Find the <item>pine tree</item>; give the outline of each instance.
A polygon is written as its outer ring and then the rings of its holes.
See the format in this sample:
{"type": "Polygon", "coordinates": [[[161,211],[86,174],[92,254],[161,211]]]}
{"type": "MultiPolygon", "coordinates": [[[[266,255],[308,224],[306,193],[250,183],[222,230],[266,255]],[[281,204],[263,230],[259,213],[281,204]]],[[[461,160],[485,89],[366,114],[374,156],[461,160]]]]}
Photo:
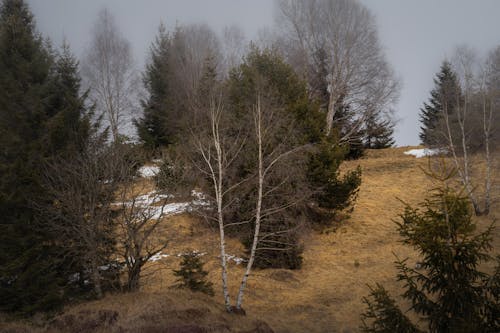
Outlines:
{"type": "Polygon", "coordinates": [[[151,48],[150,58],[143,76],[143,83],[149,96],[141,102],[143,109],[143,117],[134,121],[136,127],[140,138],[147,148],[153,149],[171,144],[175,141],[175,131],[173,127],[174,120],[171,113],[172,103],[170,80],[171,71],[169,67],[170,65],[170,55],[171,41],[163,23],[159,28],[158,34],[151,48]]]}
{"type": "Polygon", "coordinates": [[[365,120],[364,141],[364,147],[370,149],[377,149],[388,148],[394,145],[395,142],[393,138],[394,124],[389,120],[377,119],[376,115],[372,115],[365,120]]]}
{"type": "Polygon", "coordinates": [[[421,130],[419,136],[422,143],[427,146],[434,146],[443,144],[444,140],[439,133],[443,130],[441,122],[443,114],[445,111],[449,114],[453,113],[461,94],[461,89],[459,85],[457,77],[448,61],[444,61],[441,66],[440,72],[436,76],[434,80],[434,87],[430,94],[431,96],[428,103],[424,103],[424,107],[420,109],[421,130]]]}
{"type": "MultiPolygon", "coordinates": [[[[422,257],[421,271],[410,267],[407,260],[397,260],[398,278],[406,288],[403,297],[411,303],[411,310],[425,321],[429,332],[500,332],[500,258],[497,258],[497,269],[491,276],[479,270],[480,263],[490,260],[488,252],[492,247],[492,225],[483,232],[477,233],[468,199],[450,189],[446,183],[453,175],[453,171],[443,167],[441,174],[432,173],[433,177],[443,182],[423,204],[423,211],[407,206],[397,225],[404,243],[415,248],[422,257]]],[[[369,310],[363,315],[363,332],[420,332],[404,314],[381,286],[377,286],[365,300],[369,310]]]]}

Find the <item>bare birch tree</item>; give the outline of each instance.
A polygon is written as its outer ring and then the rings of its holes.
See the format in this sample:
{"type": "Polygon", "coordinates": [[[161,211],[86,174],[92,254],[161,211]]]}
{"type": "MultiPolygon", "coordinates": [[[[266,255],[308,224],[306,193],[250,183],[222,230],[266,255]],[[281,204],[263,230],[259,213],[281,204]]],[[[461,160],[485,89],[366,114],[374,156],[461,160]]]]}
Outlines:
{"type": "MultiPolygon", "coordinates": [[[[287,128],[288,135],[293,136],[293,122],[273,107],[272,103],[263,103],[261,92],[262,87],[257,87],[257,99],[253,109],[254,131],[256,155],[255,181],[256,185],[255,206],[252,211],[253,229],[253,234],[249,257],[240,285],[236,301],[236,309],[241,310],[247,281],[251,274],[258,251],[263,249],[275,251],[284,250],[277,245],[283,245],[284,242],[274,241],[271,248],[265,248],[261,246],[263,239],[277,233],[286,233],[291,231],[285,227],[278,231],[274,230],[264,234],[261,229],[262,224],[267,219],[288,209],[309,196],[305,191],[299,191],[297,187],[295,191],[300,192],[300,197],[289,196],[289,192],[285,194],[285,200],[279,200],[276,206],[273,194],[279,191],[287,183],[291,182],[290,176],[280,177],[279,181],[271,181],[276,168],[288,168],[287,173],[294,169],[290,158],[297,158],[297,153],[302,153],[310,145],[293,145],[289,137],[280,135],[278,142],[274,141],[278,128],[287,128]]],[[[301,178],[296,172],[293,177],[301,178]]]]}
{"type": "MultiPolygon", "coordinates": [[[[466,46],[456,48],[454,60],[454,68],[460,81],[461,91],[456,97],[456,105],[450,113],[445,102],[442,114],[445,131],[444,135],[461,181],[474,208],[476,215],[485,215],[489,213],[491,205],[491,186],[493,158],[491,152],[491,147],[495,122],[495,116],[498,112],[498,105],[495,101],[495,95],[499,95],[498,89],[493,82],[495,74],[494,59],[494,52],[488,58],[484,65],[480,66],[475,52],[466,46]],[[481,154],[475,147],[484,147],[484,157],[486,164],[486,173],[484,189],[484,207],[482,208],[478,197],[472,170],[472,156],[481,154]]],[[[447,100],[444,95],[442,101],[447,100]]]]}
{"type": "Polygon", "coordinates": [[[245,125],[249,119],[244,114],[235,119],[225,110],[220,98],[211,102],[208,115],[209,129],[206,133],[195,132],[194,139],[195,149],[201,157],[198,162],[194,161],[195,166],[209,181],[216,213],[214,217],[219,227],[223,293],[225,305],[228,312],[241,313],[244,293],[259,250],[284,251],[287,247],[280,241],[267,241],[271,246],[262,247],[261,243],[265,238],[288,232],[287,228],[262,232],[263,223],[269,222],[271,217],[281,213],[308,197],[306,192],[295,186],[293,190],[297,195],[275,200],[277,196],[283,197],[291,194],[282,189],[301,176],[289,170],[295,170],[293,160],[301,160],[296,156],[309,146],[305,145],[293,145],[295,134],[293,121],[275,104],[275,100],[263,96],[264,85],[256,87],[258,92],[253,108],[249,114],[253,120],[253,131],[245,125]],[[236,304],[232,305],[228,287],[228,268],[225,240],[227,229],[239,225],[251,225],[252,235],[249,257],[236,298],[236,304]],[[241,210],[241,196],[246,197],[252,196],[251,202],[254,206],[243,215],[247,218],[227,222],[226,218],[231,210],[241,210]],[[249,157],[256,169],[241,176],[241,160],[248,161],[249,157]],[[243,152],[250,156],[239,157],[243,152]]]}
{"type": "Polygon", "coordinates": [[[130,44],[120,33],[113,17],[107,9],[103,9],[99,14],[92,33],[92,40],[82,63],[82,74],[90,89],[90,98],[95,104],[98,112],[103,115],[111,131],[113,141],[117,141],[122,131],[131,124],[131,119],[138,87],[138,76],[136,72],[130,44]]]}
{"type": "Polygon", "coordinates": [[[225,127],[226,123],[224,106],[222,97],[216,98],[210,95],[210,104],[207,117],[209,127],[206,133],[199,133],[193,134],[193,144],[196,151],[201,157],[199,162],[193,160],[196,169],[209,179],[213,192],[213,198],[216,208],[216,215],[215,219],[218,225],[219,231],[219,238],[222,286],[225,306],[228,313],[233,311],[231,303],[228,285],[228,266],[226,250],[226,234],[225,230],[228,224],[225,220],[225,211],[228,207],[226,197],[228,193],[240,184],[228,184],[226,177],[228,173],[228,169],[238,155],[243,145],[243,141],[237,140],[227,140],[231,139],[225,135],[225,127]]]}
{"type": "Polygon", "coordinates": [[[278,0],[278,22],[289,45],[285,47],[286,56],[295,68],[304,75],[313,93],[328,96],[324,106],[326,110],[326,133],[329,134],[334,124],[340,103],[347,105],[356,116],[350,123],[349,128],[344,129],[341,141],[347,141],[359,130],[370,113],[387,111],[399,94],[399,83],[386,60],[378,39],[374,17],[359,1],[343,0],[278,0]]]}
{"type": "Polygon", "coordinates": [[[500,53],[500,46],[490,52],[484,66],[483,75],[484,80],[481,85],[482,99],[482,113],[485,155],[486,164],[485,195],[485,200],[484,213],[488,214],[491,207],[491,198],[492,184],[494,165],[493,150],[500,142],[500,53]]]}

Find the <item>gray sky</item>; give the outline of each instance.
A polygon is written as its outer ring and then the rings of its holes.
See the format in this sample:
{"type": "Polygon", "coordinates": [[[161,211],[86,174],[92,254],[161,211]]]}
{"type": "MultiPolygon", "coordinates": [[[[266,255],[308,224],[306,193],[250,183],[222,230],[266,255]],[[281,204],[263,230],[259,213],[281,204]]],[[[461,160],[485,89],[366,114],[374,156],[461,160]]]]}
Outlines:
{"type": "MultiPolygon", "coordinates": [[[[451,55],[455,46],[466,43],[483,54],[500,44],[500,0],[360,0],[376,15],[381,42],[384,46],[388,59],[404,83],[399,104],[396,107],[396,115],[399,120],[395,134],[398,145],[418,145],[418,113],[422,103],[428,99],[430,90],[433,86],[433,78],[444,58],[451,55]]],[[[218,32],[225,26],[238,24],[246,33],[248,38],[255,38],[259,29],[273,25],[273,0],[78,0],[27,0],[36,18],[38,29],[57,44],[61,43],[63,36],[69,41],[75,54],[80,56],[90,40],[90,32],[99,10],[105,6],[113,13],[122,32],[131,42],[138,65],[142,67],[150,44],[156,33],[158,25],[161,19],[170,30],[177,23],[207,23],[218,32]]]]}

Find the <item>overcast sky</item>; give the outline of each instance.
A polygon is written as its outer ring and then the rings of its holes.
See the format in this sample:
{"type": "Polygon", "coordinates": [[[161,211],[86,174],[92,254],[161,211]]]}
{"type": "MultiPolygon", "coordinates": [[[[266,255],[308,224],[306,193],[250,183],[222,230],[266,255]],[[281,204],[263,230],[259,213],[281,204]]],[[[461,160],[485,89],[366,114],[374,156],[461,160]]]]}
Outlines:
{"type": "MultiPolygon", "coordinates": [[[[360,0],[376,15],[381,42],[384,46],[389,61],[404,83],[400,100],[396,108],[396,115],[399,120],[395,134],[398,145],[418,145],[418,112],[423,102],[427,100],[433,85],[433,78],[444,58],[451,55],[458,44],[468,44],[482,54],[500,44],[500,0],[360,0]]],[[[259,29],[273,25],[273,0],[85,0],[28,0],[40,31],[59,45],[64,37],[69,41],[75,54],[81,56],[90,39],[90,32],[99,10],[106,7],[113,13],[122,32],[131,41],[138,66],[143,66],[148,48],[156,33],[159,22],[163,21],[170,30],[177,23],[207,23],[218,32],[225,26],[238,25],[246,32],[248,38],[256,38],[259,29]]]]}

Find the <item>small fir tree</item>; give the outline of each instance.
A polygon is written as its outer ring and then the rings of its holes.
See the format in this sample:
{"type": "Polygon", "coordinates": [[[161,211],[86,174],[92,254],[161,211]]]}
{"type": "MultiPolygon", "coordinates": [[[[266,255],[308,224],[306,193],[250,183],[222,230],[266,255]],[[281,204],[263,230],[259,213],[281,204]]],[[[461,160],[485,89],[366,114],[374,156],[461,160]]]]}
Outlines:
{"type": "MultiPolygon", "coordinates": [[[[407,206],[397,225],[404,244],[414,247],[422,257],[421,266],[422,272],[410,267],[406,260],[397,260],[398,278],[405,285],[405,291],[402,296],[412,304],[411,309],[423,319],[429,332],[500,332],[500,265],[492,275],[487,274],[479,270],[479,264],[491,259],[487,251],[491,249],[491,239],[492,226],[479,233],[475,232],[476,226],[472,220],[470,205],[467,199],[447,186],[446,182],[453,176],[453,172],[444,168],[440,176],[434,173],[431,175],[444,184],[434,190],[432,196],[423,203],[423,211],[407,206]]],[[[382,287],[378,285],[364,301],[369,309],[362,315],[364,332],[420,332],[419,328],[408,319],[382,287]]],[[[496,264],[500,263],[499,257],[496,264]]]]}
{"type": "Polygon", "coordinates": [[[208,272],[203,269],[203,265],[199,252],[192,251],[182,255],[182,260],[179,270],[174,270],[174,275],[178,277],[176,287],[181,288],[187,288],[193,291],[201,292],[211,296],[214,296],[213,283],[206,280],[208,272]]]}

